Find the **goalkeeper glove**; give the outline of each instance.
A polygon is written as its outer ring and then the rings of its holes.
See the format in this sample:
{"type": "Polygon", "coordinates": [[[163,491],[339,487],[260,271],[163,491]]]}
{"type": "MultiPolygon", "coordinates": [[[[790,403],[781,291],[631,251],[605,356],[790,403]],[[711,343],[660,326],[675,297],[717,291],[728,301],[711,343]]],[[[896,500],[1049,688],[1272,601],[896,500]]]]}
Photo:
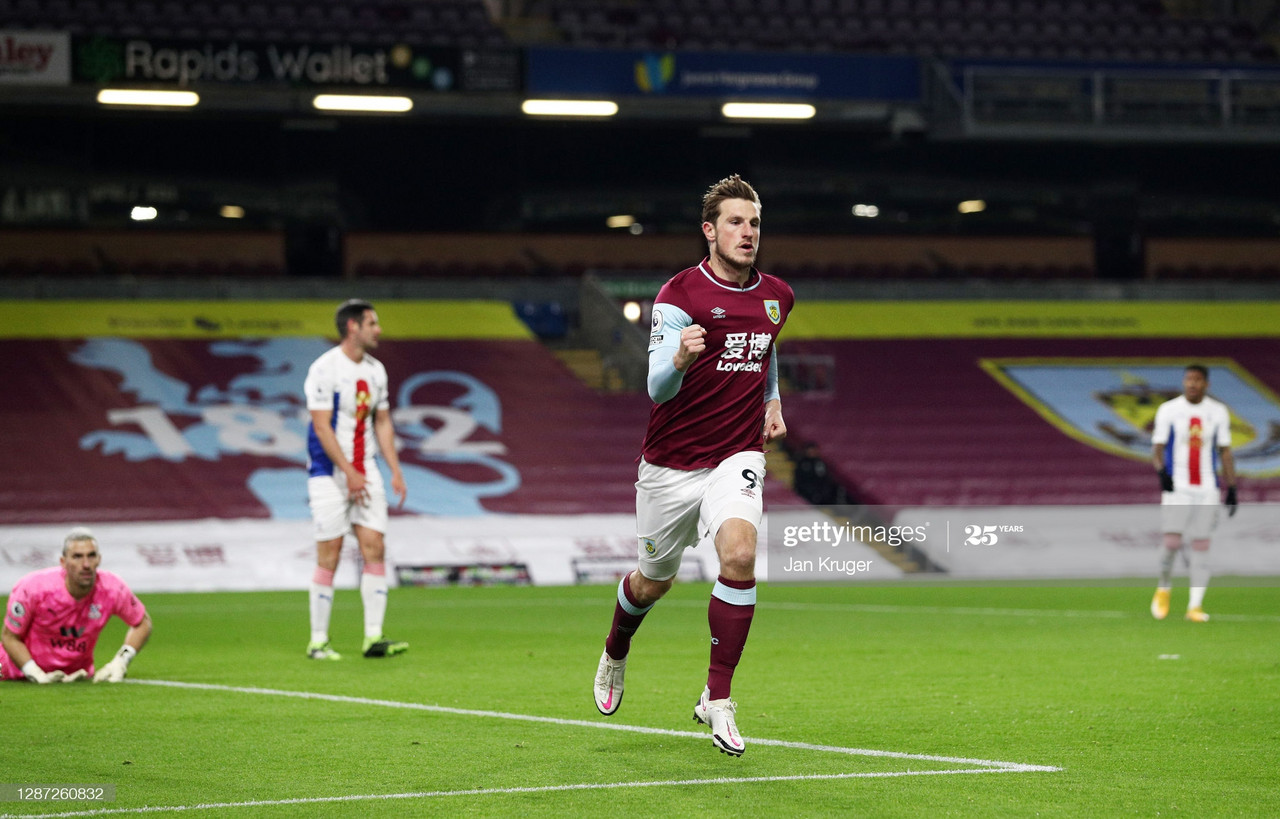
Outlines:
{"type": "Polygon", "coordinates": [[[84,669],[79,669],[69,674],[65,675],[61,682],[68,683],[76,682],[88,678],[88,672],[84,669]]]}
{"type": "Polygon", "coordinates": [[[39,684],[46,684],[56,682],[63,680],[66,675],[63,671],[57,670],[50,672],[44,672],[34,660],[30,660],[22,666],[22,672],[27,679],[39,684]]]}
{"type": "Polygon", "coordinates": [[[119,682],[125,678],[129,664],[137,652],[130,645],[124,645],[117,653],[110,662],[97,671],[93,678],[93,682],[119,682]]]}
{"type": "Polygon", "coordinates": [[[1238,503],[1236,487],[1231,486],[1227,488],[1225,504],[1228,508],[1228,516],[1230,517],[1235,515],[1238,509],[1238,503]]]}
{"type": "Polygon", "coordinates": [[[1161,488],[1163,492],[1170,492],[1174,491],[1174,484],[1171,474],[1168,469],[1162,469],[1159,473],[1159,477],[1161,488]]]}

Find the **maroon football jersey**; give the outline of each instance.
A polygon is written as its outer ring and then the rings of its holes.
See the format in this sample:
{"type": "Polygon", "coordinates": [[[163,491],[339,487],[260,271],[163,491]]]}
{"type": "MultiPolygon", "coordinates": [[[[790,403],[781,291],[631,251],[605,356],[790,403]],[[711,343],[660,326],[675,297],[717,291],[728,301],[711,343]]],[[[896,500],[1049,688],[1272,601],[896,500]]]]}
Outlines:
{"type": "Polygon", "coordinates": [[[753,269],[747,283],[740,287],[715,276],[707,259],[697,266],[685,270],[670,279],[657,293],[652,344],[671,345],[685,325],[700,324],[706,331],[706,349],[685,373],[679,390],[671,400],[653,406],[641,454],[648,463],[685,470],[716,467],[729,456],[745,451],[762,451],[765,387],[775,342],[794,304],[793,289],[782,280],[753,269]]]}

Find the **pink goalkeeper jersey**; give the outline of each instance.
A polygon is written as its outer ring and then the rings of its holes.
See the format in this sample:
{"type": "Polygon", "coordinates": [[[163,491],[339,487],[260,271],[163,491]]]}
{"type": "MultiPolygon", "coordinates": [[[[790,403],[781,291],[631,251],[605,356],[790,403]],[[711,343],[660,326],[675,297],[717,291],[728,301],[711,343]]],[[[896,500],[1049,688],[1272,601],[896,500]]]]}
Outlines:
{"type": "Polygon", "coordinates": [[[780,279],[754,270],[743,287],[717,278],[706,261],[676,275],[661,288],[654,302],[650,350],[678,346],[681,328],[697,323],[706,330],[706,349],[688,369],[674,398],[653,406],[642,451],[643,457],[649,464],[685,470],[713,468],[732,455],[745,451],[762,451],[764,399],[769,367],[775,344],[795,301],[792,288],[780,279]]]}
{"type": "MultiPolygon", "coordinates": [[[[110,616],[115,615],[132,627],[141,623],[146,613],[145,608],[120,577],[108,571],[99,570],[93,591],[78,601],[67,592],[64,569],[59,566],[30,573],[18,581],[8,599],[4,620],[5,625],[24,642],[36,664],[45,671],[61,670],[68,673],[81,669],[94,674],[94,647],[110,616]]],[[[22,679],[23,673],[0,647],[0,676],[6,679],[22,679]]]]}

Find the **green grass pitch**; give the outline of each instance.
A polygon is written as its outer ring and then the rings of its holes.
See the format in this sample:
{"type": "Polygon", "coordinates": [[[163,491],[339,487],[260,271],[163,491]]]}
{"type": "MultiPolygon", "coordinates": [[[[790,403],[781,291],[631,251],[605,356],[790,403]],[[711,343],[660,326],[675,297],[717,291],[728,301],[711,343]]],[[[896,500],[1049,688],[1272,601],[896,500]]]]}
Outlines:
{"type": "MultiPolygon", "coordinates": [[[[762,816],[1280,816],[1280,590],[1263,585],[1211,588],[1206,603],[1215,620],[1199,626],[1181,620],[1187,590],[1175,590],[1173,616],[1161,623],[1149,618],[1147,586],[1043,587],[928,585],[762,586],[755,621],[733,688],[748,752],[738,760],[718,753],[690,710],[706,679],[708,583],[680,585],[653,610],[634,642],[622,708],[610,719],[596,713],[588,692],[612,610],[612,587],[395,589],[390,598],[387,635],[413,644],[401,658],[360,658],[361,614],[357,591],[339,590],[332,632],[340,663],[306,661],[306,593],[143,594],[156,625],[152,642],[132,665],[130,682],[116,686],[0,684],[0,782],[114,784],[117,798],[109,803],[0,802],[0,815],[133,815],[144,806],[186,809],[185,815],[230,817],[498,815],[549,816],[745,815],[762,816]],[[616,724],[657,730],[649,732],[600,728],[616,724]],[[147,684],[162,681],[208,685],[202,688],[147,684]]],[[[116,650],[124,630],[116,620],[98,644],[100,663],[116,650]]]]}

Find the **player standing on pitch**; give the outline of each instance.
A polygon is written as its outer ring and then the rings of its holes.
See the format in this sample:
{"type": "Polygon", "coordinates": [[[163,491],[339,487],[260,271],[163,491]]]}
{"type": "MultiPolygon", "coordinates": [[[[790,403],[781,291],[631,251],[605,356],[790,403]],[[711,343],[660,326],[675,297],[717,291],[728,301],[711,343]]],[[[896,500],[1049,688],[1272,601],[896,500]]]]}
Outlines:
{"type": "Polygon", "coordinates": [[[309,592],[311,637],[306,656],[319,660],[338,660],[341,656],[330,646],[328,633],[333,601],[333,582],[346,532],[354,533],[364,562],[360,586],[364,612],[364,657],[383,657],[407,651],[408,643],[385,640],[382,634],[387,602],[384,534],[389,520],[387,498],[376,460],[376,449],[380,449],[390,470],[392,487],[402,507],[408,494],[395,448],[386,369],[369,351],[377,348],[382,329],[372,304],[355,298],[340,305],[334,318],[341,342],[311,364],[304,385],[306,403],[312,419],[308,433],[308,491],[317,545],[317,564],[309,592]]]}
{"type": "Polygon", "coordinates": [[[37,683],[72,682],[90,677],[96,682],[119,682],[125,678],[129,664],[149,639],[153,626],[145,608],[119,576],[99,568],[101,557],[95,536],[85,527],[73,528],[64,539],[60,566],[32,572],[17,581],[9,597],[0,636],[0,679],[27,679],[37,683]],[[111,616],[119,616],[129,627],[123,644],[111,661],[94,673],[94,651],[100,634],[111,616]]]}
{"type": "Polygon", "coordinates": [[[702,231],[710,249],[706,260],[674,276],[661,288],[653,308],[648,381],[652,407],[638,471],[637,496],[638,567],[620,581],[613,620],[594,682],[594,701],[601,714],[612,715],[620,706],[631,639],[647,612],[670,589],[686,548],[711,535],[719,559],[720,574],[712,591],[708,612],[711,641],[708,683],[694,707],[694,719],[711,727],[713,743],[723,752],[739,757],[746,748],[735,722],[735,703],[730,697],[731,680],[746,641],[756,602],[755,565],[765,466],[763,445],[786,436],[778,387],[775,342],[794,304],[794,295],[787,283],[754,269],[760,239],[761,203],[753,188],[735,174],[714,184],[703,197],[702,231]]]}
{"type": "Polygon", "coordinates": [[[1194,363],[1184,370],[1183,395],[1165,402],[1157,409],[1152,436],[1153,444],[1152,461],[1160,477],[1164,547],[1159,584],[1151,603],[1151,612],[1156,619],[1163,620],[1169,612],[1172,571],[1176,556],[1181,551],[1184,534],[1190,541],[1189,570],[1191,587],[1186,620],[1204,623],[1210,619],[1201,606],[1210,576],[1208,561],[1210,536],[1218,521],[1221,502],[1217,466],[1220,454],[1229,517],[1237,511],[1236,478],[1231,444],[1230,415],[1226,406],[1207,395],[1208,368],[1194,363]]]}

